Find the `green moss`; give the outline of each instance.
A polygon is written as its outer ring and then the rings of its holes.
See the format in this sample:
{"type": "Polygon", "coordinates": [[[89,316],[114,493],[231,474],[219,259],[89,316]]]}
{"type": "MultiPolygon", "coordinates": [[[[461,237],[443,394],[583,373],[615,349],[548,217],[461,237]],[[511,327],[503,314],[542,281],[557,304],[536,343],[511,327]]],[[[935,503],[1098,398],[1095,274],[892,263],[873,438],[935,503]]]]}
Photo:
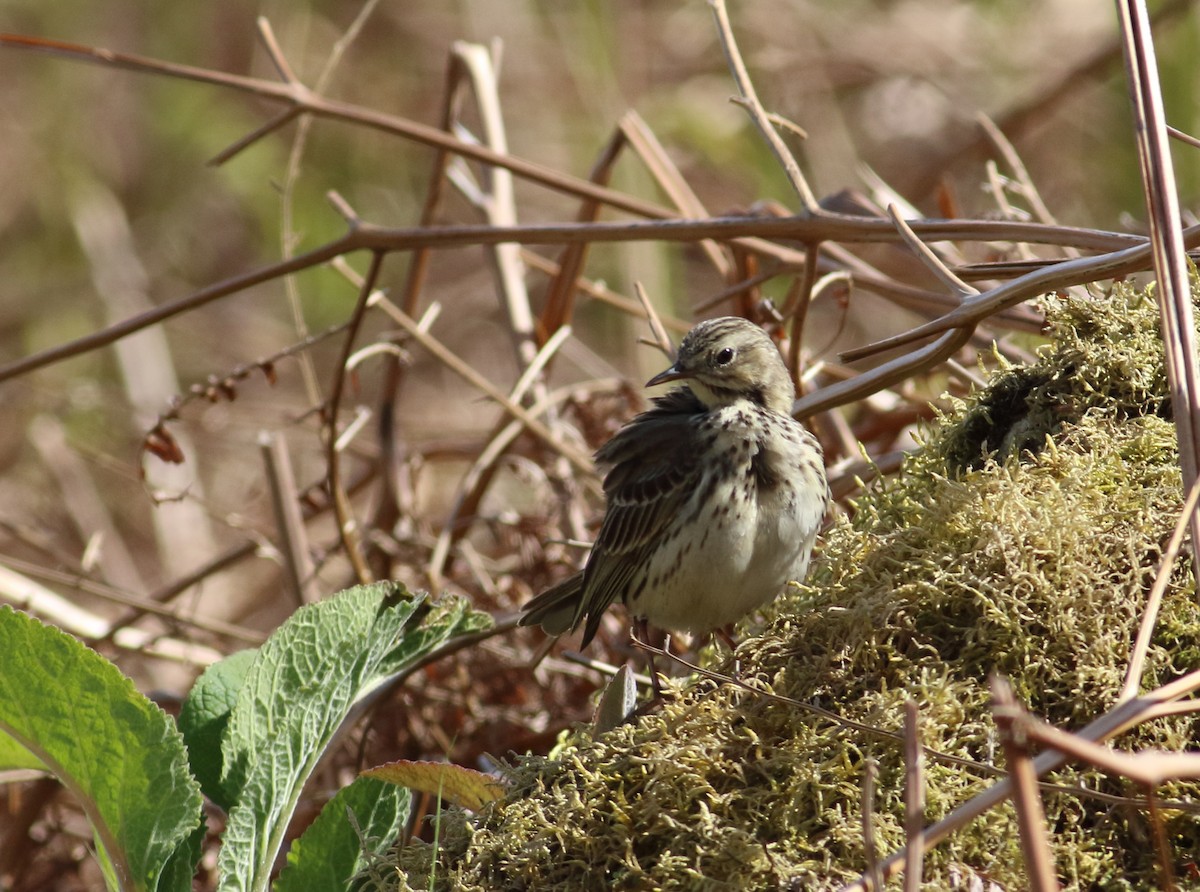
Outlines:
{"type": "MultiPolygon", "coordinates": [[[[922,741],[939,752],[981,763],[978,767],[927,760],[927,820],[934,821],[993,782],[999,749],[989,707],[988,678],[1002,672],[1030,710],[1063,728],[1075,730],[1113,705],[1149,588],[1181,502],[1174,429],[1169,421],[1155,307],[1139,293],[1120,288],[1109,301],[1054,301],[1047,304],[1054,341],[1031,369],[1003,368],[987,389],[942,417],[897,477],[874,486],[827,535],[809,582],[775,602],[765,632],[744,642],[738,653],[743,679],[887,733],[899,731],[907,697],[919,704],[922,741]]],[[[865,871],[860,805],[867,759],[879,764],[873,833],[883,854],[903,845],[904,768],[901,744],[886,735],[847,728],[796,707],[730,686],[700,680],[656,714],[592,740],[583,733],[554,760],[526,757],[512,767],[513,794],[475,819],[459,815],[438,850],[411,844],[396,855],[414,888],[427,888],[431,857],[438,857],[438,889],[645,889],[833,888],[865,871]]],[[[1136,806],[1063,790],[1043,795],[1058,872],[1067,888],[1135,889],[1158,882],[1147,814],[1136,806]]],[[[1012,890],[1026,886],[1014,814],[1008,804],[991,811],[926,855],[926,888],[961,888],[975,875],[1012,890]]],[[[1190,574],[1177,569],[1167,592],[1149,658],[1148,684],[1156,685],[1200,665],[1200,618],[1190,574]]],[[[1184,749],[1197,737],[1195,719],[1183,715],[1140,727],[1119,740],[1121,748],[1184,749]]],[[[1166,810],[1177,878],[1200,846],[1200,817],[1166,810]]],[[[1124,780],[1070,767],[1049,779],[1058,785],[1138,798],[1124,780]]],[[[1200,785],[1172,784],[1164,797],[1197,799],[1200,785]]]]}
{"type": "Polygon", "coordinates": [[[943,433],[939,448],[951,469],[975,468],[989,454],[1002,458],[1025,451],[1036,452],[1066,424],[1076,423],[1088,412],[1099,411],[1123,417],[1150,415],[1171,417],[1157,309],[1146,293],[1121,283],[1103,300],[1044,298],[1052,347],[1034,368],[1010,367],[995,375],[984,392],[962,408],[943,433]]]}

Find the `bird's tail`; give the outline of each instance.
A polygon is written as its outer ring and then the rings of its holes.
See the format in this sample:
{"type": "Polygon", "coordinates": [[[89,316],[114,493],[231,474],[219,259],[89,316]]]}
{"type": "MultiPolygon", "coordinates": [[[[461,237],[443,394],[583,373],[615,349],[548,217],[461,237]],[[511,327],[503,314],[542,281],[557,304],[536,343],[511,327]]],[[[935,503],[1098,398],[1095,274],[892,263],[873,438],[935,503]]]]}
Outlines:
{"type": "Polygon", "coordinates": [[[577,627],[582,617],[581,603],[582,587],[582,573],[580,572],[565,579],[528,602],[523,609],[524,613],[519,622],[520,626],[540,625],[548,635],[559,636],[577,627]]]}

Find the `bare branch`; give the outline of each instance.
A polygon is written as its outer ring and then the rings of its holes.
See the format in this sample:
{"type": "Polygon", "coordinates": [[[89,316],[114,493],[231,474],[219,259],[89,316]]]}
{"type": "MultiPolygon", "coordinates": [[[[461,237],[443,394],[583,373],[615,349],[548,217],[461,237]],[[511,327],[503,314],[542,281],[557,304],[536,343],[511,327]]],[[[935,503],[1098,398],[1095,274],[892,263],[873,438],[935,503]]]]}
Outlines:
{"type": "Polygon", "coordinates": [[[904,892],[920,892],[923,869],[923,850],[921,833],[924,821],[925,793],[923,770],[923,755],[919,733],[919,713],[917,705],[912,699],[905,700],[904,755],[906,770],[905,793],[905,821],[906,855],[904,892]]]}
{"type": "Polygon", "coordinates": [[[1186,531],[1195,524],[1194,514],[1200,497],[1200,481],[1193,482],[1160,563],[1153,586],[1149,595],[1129,662],[1125,680],[1117,702],[1129,700],[1136,695],[1142,676],[1151,638],[1165,591],[1170,579],[1175,562],[1181,549],[1186,531]]]}
{"type": "Polygon", "coordinates": [[[1037,787],[1037,777],[1029,752],[1024,726],[1018,720],[1024,713],[1016,703],[1010,686],[1001,678],[995,677],[992,681],[995,720],[999,729],[1012,788],[1012,797],[1017,811],[1021,847],[1031,888],[1036,892],[1055,892],[1059,888],[1049,847],[1043,807],[1037,787]]]}
{"type": "Polygon", "coordinates": [[[779,135],[774,123],[759,100],[737,45],[728,16],[724,0],[708,0],[717,24],[718,34],[732,75],[741,95],[741,104],[747,108],[757,128],[782,166],[806,213],[815,216],[823,213],[796,160],[779,135]]]}

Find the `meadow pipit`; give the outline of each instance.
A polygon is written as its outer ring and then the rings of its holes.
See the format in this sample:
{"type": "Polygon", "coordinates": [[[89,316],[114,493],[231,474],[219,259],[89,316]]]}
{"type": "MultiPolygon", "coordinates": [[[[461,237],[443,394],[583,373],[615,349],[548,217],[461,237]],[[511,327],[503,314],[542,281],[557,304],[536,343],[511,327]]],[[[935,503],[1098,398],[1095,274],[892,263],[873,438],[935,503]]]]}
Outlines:
{"type": "Polygon", "coordinates": [[[540,625],[549,635],[560,635],[586,622],[582,644],[586,646],[596,633],[602,614],[615,601],[622,600],[634,620],[673,630],[707,632],[731,623],[775,597],[790,580],[802,581],[830,497],[818,440],[789,415],[796,391],[775,344],[759,327],[742,318],[724,317],[699,323],[683,338],[675,364],[650,380],[647,387],[679,380],[685,384],[654,400],[653,407],[632,420],[595,454],[598,465],[610,467],[603,484],[608,508],[585,568],[526,604],[520,625],[540,625]]]}

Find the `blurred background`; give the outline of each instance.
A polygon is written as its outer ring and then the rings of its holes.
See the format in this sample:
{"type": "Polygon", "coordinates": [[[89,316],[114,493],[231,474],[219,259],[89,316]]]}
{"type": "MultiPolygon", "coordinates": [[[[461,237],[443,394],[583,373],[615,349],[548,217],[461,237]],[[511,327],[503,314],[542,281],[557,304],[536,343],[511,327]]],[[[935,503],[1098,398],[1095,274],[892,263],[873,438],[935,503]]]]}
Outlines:
{"type": "MultiPolygon", "coordinates": [[[[298,488],[311,496],[312,597],[352,584],[320,491],[327,470],[317,408],[327,397],[344,338],[331,336],[262,370],[234,373],[347,320],[357,296],[343,274],[326,267],[263,284],[172,319],[159,329],[0,384],[0,571],[0,600],[15,601],[35,587],[81,613],[77,629],[170,708],[206,660],[259,641],[298,605],[284,584],[260,438],[280,437],[298,488]],[[214,400],[189,400],[171,425],[187,460],[176,468],[141,453],[141,442],[175,393],[234,375],[214,400]],[[141,600],[169,605],[166,615],[138,621],[141,638],[103,634],[141,600]]],[[[364,220],[387,226],[417,226],[429,184],[432,150],[377,131],[317,120],[301,146],[294,122],[218,167],[207,162],[279,110],[272,102],[230,90],[0,47],[0,364],[56,346],[226,278],[325,243],[346,230],[325,195],[335,189],[364,220]]],[[[707,3],[595,2],[295,2],[171,4],[0,1],[2,29],[271,80],[277,73],[256,35],[256,17],[265,16],[298,78],[331,97],[436,126],[442,115],[449,53],[456,40],[489,45],[500,60],[500,95],[511,153],[560,171],[586,177],[625,112],[638,112],[711,215],[742,213],[767,200],[798,209],[784,175],[738,105],[707,3]]],[[[951,2],[947,0],[732,0],[733,27],[765,107],[803,126],[809,139],[791,142],[819,198],[872,187],[878,177],[925,216],[1000,217],[985,165],[995,154],[976,121],[987,114],[1012,141],[1051,213],[1064,225],[1141,232],[1144,212],[1112,5],[1078,0],[951,2]]],[[[584,552],[567,544],[593,517],[562,517],[578,495],[535,442],[511,450],[439,576],[428,566],[462,478],[505,416],[418,345],[408,344],[394,415],[402,505],[377,542],[392,574],[417,590],[437,582],[502,615],[577,564],[584,552]]],[[[587,718],[593,675],[531,684],[532,632],[517,643],[492,642],[490,654],[444,665],[372,730],[390,757],[443,757],[473,765],[482,753],[545,747],[568,720],[587,718]]],[[[641,405],[641,382],[664,366],[662,354],[636,343],[648,330],[620,308],[582,297],[550,381],[554,387],[614,379],[568,406],[581,449],[591,450],[641,405]]],[[[511,331],[483,248],[435,251],[418,310],[440,303],[432,334],[506,392],[520,373],[511,331]]],[[[696,247],[672,242],[594,245],[583,274],[623,296],[641,281],[660,313],[685,321],[727,286],[696,247]]],[[[921,321],[917,316],[855,291],[815,302],[803,349],[809,365],[921,321]]],[[[1192,3],[1153,4],[1169,121],[1196,134],[1199,21],[1192,3]]],[[[517,179],[520,223],[573,221],[579,200],[517,179]]],[[[386,377],[378,360],[365,360],[348,382],[343,424],[360,412],[374,424],[386,377]]],[[[931,278],[900,246],[871,248],[870,261],[899,279],[930,288],[931,278]]],[[[612,186],[654,201],[666,200],[632,154],[618,162],[612,186]]],[[[1194,149],[1176,147],[1181,202],[1190,216],[1200,202],[1200,166],[1194,149]]],[[[449,193],[436,222],[480,223],[479,210],[449,193]]],[[[379,456],[368,432],[345,460],[350,481],[379,456]]],[[[398,292],[408,272],[408,255],[390,255],[379,286],[398,292]]],[[[372,344],[395,326],[371,314],[357,343],[372,344]]],[[[379,511],[380,489],[368,486],[355,504],[363,518],[379,511]]],[[[536,310],[547,280],[533,271],[527,278],[536,310]]],[[[767,282],[762,296],[782,302],[788,281],[767,282]]],[[[69,848],[44,856],[60,867],[74,858],[69,848]]],[[[63,811],[58,830],[80,832],[63,811]]],[[[732,311],[720,303],[698,315],[732,311]]]]}

